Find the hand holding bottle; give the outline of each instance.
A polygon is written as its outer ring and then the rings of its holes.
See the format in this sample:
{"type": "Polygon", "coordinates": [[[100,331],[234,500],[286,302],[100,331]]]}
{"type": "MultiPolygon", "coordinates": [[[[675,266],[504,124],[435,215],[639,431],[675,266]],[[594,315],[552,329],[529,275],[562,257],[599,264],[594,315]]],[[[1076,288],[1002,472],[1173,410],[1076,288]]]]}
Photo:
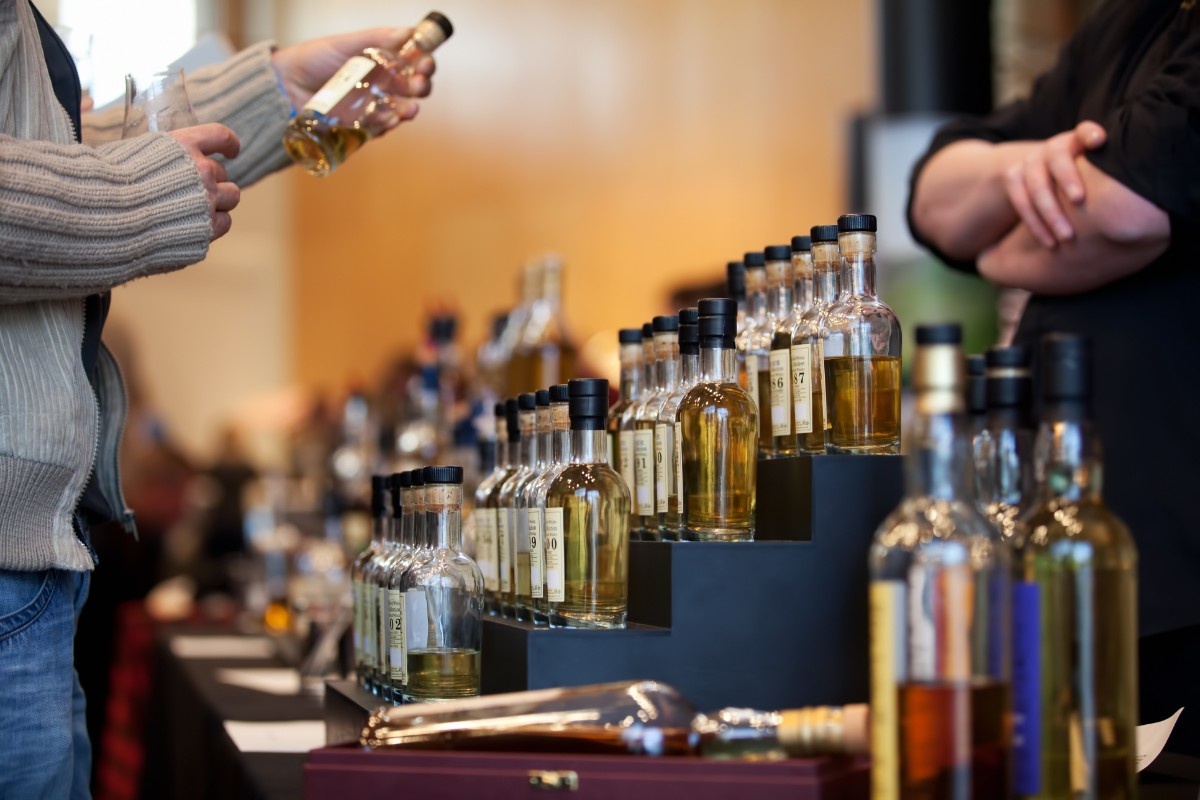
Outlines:
{"type": "Polygon", "coordinates": [[[178,129],[168,133],[182,145],[194,162],[208,196],[210,217],[213,231],[213,240],[218,239],[230,230],[231,224],[230,212],[237,206],[240,199],[240,188],[229,180],[224,164],[212,157],[218,154],[230,159],[236,157],[240,149],[240,142],[237,136],[230,128],[218,123],[208,123],[178,129]]]}

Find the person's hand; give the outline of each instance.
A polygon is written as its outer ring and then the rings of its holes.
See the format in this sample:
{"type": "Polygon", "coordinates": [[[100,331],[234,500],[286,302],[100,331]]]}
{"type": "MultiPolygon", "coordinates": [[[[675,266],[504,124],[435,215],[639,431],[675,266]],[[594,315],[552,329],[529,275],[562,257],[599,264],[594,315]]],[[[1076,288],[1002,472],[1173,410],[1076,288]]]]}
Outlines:
{"type": "MultiPolygon", "coordinates": [[[[301,108],[336,72],[348,59],[370,46],[395,51],[411,36],[411,29],[373,28],[313,40],[277,50],[271,58],[282,86],[295,108],[301,108]]],[[[435,65],[431,56],[425,55],[417,60],[412,74],[400,79],[394,88],[397,93],[409,97],[423,97],[429,94],[435,65]]],[[[397,123],[412,118],[417,113],[417,103],[411,101],[397,108],[398,116],[397,123]]]]}
{"type": "Polygon", "coordinates": [[[1106,142],[1106,133],[1103,127],[1093,121],[1082,121],[1072,129],[1046,139],[1005,171],[1004,180],[1007,196],[1014,210],[1036,239],[1046,248],[1054,248],[1058,243],[1070,240],[1075,233],[1062,204],[1060,194],[1073,204],[1080,205],[1085,201],[1084,185],[1075,160],[1085,152],[1101,147],[1106,142]]]}
{"type": "Polygon", "coordinates": [[[211,157],[218,154],[230,159],[236,157],[240,149],[240,142],[237,135],[229,128],[216,122],[177,129],[168,133],[183,146],[195,164],[208,195],[210,216],[214,240],[228,232],[231,226],[230,211],[237,206],[240,199],[240,188],[229,180],[224,164],[211,157]]]}

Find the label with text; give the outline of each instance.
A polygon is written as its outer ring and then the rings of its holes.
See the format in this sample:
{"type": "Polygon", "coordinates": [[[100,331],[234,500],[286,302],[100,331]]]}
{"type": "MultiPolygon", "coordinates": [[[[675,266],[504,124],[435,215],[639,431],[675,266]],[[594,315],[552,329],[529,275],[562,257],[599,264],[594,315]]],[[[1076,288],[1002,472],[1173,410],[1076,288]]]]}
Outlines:
{"type": "Polygon", "coordinates": [[[655,514],[654,495],[654,431],[649,429],[640,429],[635,432],[634,451],[634,461],[636,497],[636,515],[647,516],[655,514]]]}
{"type": "Polygon", "coordinates": [[[667,514],[668,508],[669,496],[674,493],[673,486],[674,471],[672,462],[674,453],[673,440],[673,426],[663,423],[658,423],[655,429],[655,482],[656,514],[667,514]]]}
{"type": "Polygon", "coordinates": [[[552,603],[565,602],[564,546],[563,525],[563,509],[559,507],[547,507],[544,512],[545,557],[546,575],[546,590],[547,600],[552,603]]]}
{"type": "Polygon", "coordinates": [[[346,96],[377,64],[370,58],[361,55],[350,58],[310,99],[302,108],[321,114],[326,114],[346,96]]]}
{"type": "Polygon", "coordinates": [[[511,580],[511,549],[512,519],[514,515],[514,509],[508,508],[497,509],[498,549],[499,589],[502,594],[510,593],[512,589],[511,580]]]}
{"type": "Polygon", "coordinates": [[[784,437],[792,435],[792,405],[791,396],[792,372],[790,354],[788,349],[771,350],[769,359],[770,395],[771,414],[770,419],[772,437],[784,437]]]}
{"type": "Polygon", "coordinates": [[[389,675],[392,682],[402,685],[407,682],[407,668],[406,659],[407,653],[405,641],[405,619],[404,594],[397,589],[388,589],[389,627],[389,675]]]}
{"type": "Polygon", "coordinates": [[[813,425],[812,392],[811,385],[811,355],[812,349],[809,344],[792,345],[791,354],[792,387],[795,433],[800,434],[812,433],[813,425]]]}
{"type": "Polygon", "coordinates": [[[542,599],[544,595],[544,586],[545,578],[544,574],[543,509],[536,507],[530,507],[527,512],[528,534],[530,542],[530,566],[531,596],[535,599],[542,599]]]}
{"type": "Polygon", "coordinates": [[[484,578],[485,589],[489,592],[494,592],[499,590],[497,513],[495,509],[477,509],[474,513],[476,524],[476,543],[477,561],[484,578]]]}
{"type": "Polygon", "coordinates": [[[618,459],[620,463],[620,473],[626,484],[628,490],[632,496],[635,492],[634,449],[635,436],[633,431],[620,431],[618,441],[619,446],[618,459]]]}

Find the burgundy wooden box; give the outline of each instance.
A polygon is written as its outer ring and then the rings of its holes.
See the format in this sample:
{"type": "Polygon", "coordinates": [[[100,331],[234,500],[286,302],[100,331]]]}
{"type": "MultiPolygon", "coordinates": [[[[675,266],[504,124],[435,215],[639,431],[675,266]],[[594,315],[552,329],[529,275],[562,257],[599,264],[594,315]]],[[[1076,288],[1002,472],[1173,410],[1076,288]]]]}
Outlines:
{"type": "Polygon", "coordinates": [[[784,762],[721,761],[708,759],[518,753],[470,753],[435,751],[368,751],[357,746],[319,748],[310,753],[305,768],[305,795],[308,800],[354,797],[468,798],[474,800],[545,797],[548,790],[579,800],[671,800],[676,797],[694,800],[854,800],[869,796],[869,768],[867,759],[833,758],[792,759],[784,762]]]}

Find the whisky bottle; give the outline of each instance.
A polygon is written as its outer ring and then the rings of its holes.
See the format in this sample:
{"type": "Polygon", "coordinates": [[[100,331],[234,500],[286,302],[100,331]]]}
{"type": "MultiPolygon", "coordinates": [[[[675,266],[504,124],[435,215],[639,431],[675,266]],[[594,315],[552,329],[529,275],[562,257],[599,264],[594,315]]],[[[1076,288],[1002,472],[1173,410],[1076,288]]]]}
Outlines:
{"type": "MultiPolygon", "coordinates": [[[[639,469],[638,419],[642,406],[657,393],[657,380],[656,357],[654,349],[652,323],[648,322],[642,326],[642,374],[639,394],[634,401],[622,414],[620,425],[623,450],[631,454],[631,501],[629,527],[631,540],[640,538],[642,524],[640,511],[653,505],[653,501],[649,494],[652,490],[653,483],[652,472],[648,471],[649,463],[639,469]]],[[[645,447],[648,443],[643,436],[640,456],[648,460],[648,452],[645,447]]]]}
{"type": "Polygon", "coordinates": [[[792,388],[797,447],[798,452],[808,454],[825,454],[828,420],[823,364],[826,340],[830,329],[830,311],[838,299],[842,259],[838,243],[837,225],[823,225],[811,227],[810,243],[813,271],[813,294],[811,303],[792,329],[792,388]]]}
{"type": "Polygon", "coordinates": [[[496,500],[498,528],[501,594],[501,615],[512,618],[521,618],[525,615],[518,611],[517,597],[521,592],[521,580],[528,581],[528,538],[519,527],[516,500],[520,488],[531,474],[535,460],[536,396],[531,393],[522,393],[515,399],[515,415],[508,408],[510,449],[514,441],[518,443],[515,468],[501,486],[496,500]],[[518,565],[522,559],[526,568],[522,576],[518,565]],[[512,427],[515,416],[516,428],[512,427]]]}
{"type": "Polygon", "coordinates": [[[372,475],[371,482],[372,533],[369,544],[354,560],[351,565],[353,616],[353,642],[356,676],[360,687],[369,690],[369,668],[367,659],[369,628],[370,623],[364,586],[364,573],[366,566],[384,549],[386,519],[384,505],[384,495],[388,479],[381,475],[372,475]]]}
{"type": "Polygon", "coordinates": [[[1011,567],[1008,547],[978,510],[967,482],[970,455],[964,416],[965,367],[958,324],[918,326],[913,378],[916,401],[915,441],[906,459],[906,494],[900,505],[881,525],[870,550],[869,619],[872,797],[882,799],[904,797],[1007,797],[1009,789],[1009,607],[1011,567]]]}
{"type": "Polygon", "coordinates": [[[678,411],[683,399],[699,378],[699,342],[698,325],[699,313],[697,308],[686,308],[679,311],[679,378],[674,389],[665,398],[659,410],[656,432],[656,448],[660,448],[665,452],[655,455],[665,470],[657,496],[658,504],[659,539],[676,541],[680,539],[681,439],[679,433],[678,411]]]}
{"type": "Polygon", "coordinates": [[[625,682],[494,695],[454,703],[436,711],[409,708],[387,708],[373,713],[362,733],[361,744],[374,748],[448,749],[504,752],[517,750],[655,756],[703,756],[708,758],[770,760],[821,754],[863,754],[867,748],[868,709],[864,704],[776,711],[729,708],[699,715],[685,697],[669,685],[653,681],[625,682]]]}
{"type": "Polygon", "coordinates": [[[631,496],[634,489],[633,460],[632,448],[626,448],[624,443],[631,443],[631,438],[622,442],[620,425],[622,416],[640,394],[642,370],[643,337],[641,329],[622,329],[618,332],[619,344],[620,378],[619,397],[609,410],[607,426],[610,465],[626,480],[631,496]]]}
{"type": "Polygon", "coordinates": [[[545,538],[545,511],[549,488],[553,481],[569,462],[571,451],[571,436],[568,385],[558,384],[550,388],[550,415],[552,428],[549,465],[530,486],[528,513],[531,550],[540,554],[540,576],[531,574],[533,582],[534,609],[533,620],[535,625],[544,625],[549,623],[549,596],[546,589],[548,554],[545,538]]]}
{"type": "Polygon", "coordinates": [[[540,533],[541,523],[539,511],[535,505],[534,487],[537,482],[551,467],[551,451],[552,427],[550,390],[542,388],[535,393],[534,428],[531,435],[533,460],[528,473],[515,487],[517,519],[514,535],[521,545],[517,549],[517,619],[537,623],[535,601],[542,597],[544,585],[544,545],[540,533]]]}
{"type": "Polygon", "coordinates": [[[794,427],[794,408],[792,399],[791,334],[790,329],[795,311],[794,293],[795,277],[795,262],[792,247],[788,245],[770,245],[764,251],[768,284],[768,321],[761,329],[763,337],[770,336],[767,346],[767,383],[765,395],[760,387],[760,396],[767,398],[767,407],[760,416],[760,453],[772,457],[795,455],[796,449],[794,427]]]}
{"type": "Polygon", "coordinates": [[[506,354],[503,348],[502,339],[508,320],[508,315],[505,311],[493,315],[490,338],[480,345],[476,354],[476,371],[480,387],[480,397],[485,409],[507,394],[506,375],[510,354],[506,354]]]}
{"type": "MultiPolygon", "coordinates": [[[[362,579],[362,596],[365,608],[364,652],[367,676],[366,688],[377,696],[385,697],[387,688],[386,675],[386,664],[383,656],[384,644],[379,633],[384,622],[381,617],[382,599],[379,591],[380,579],[396,552],[395,529],[385,511],[379,521],[382,540],[380,550],[364,567],[362,579]]],[[[385,506],[379,509],[384,512],[385,506]]]]}
{"type": "Polygon", "coordinates": [[[472,519],[475,535],[475,557],[484,577],[485,587],[485,609],[493,615],[499,612],[496,598],[499,588],[498,524],[495,508],[489,505],[489,499],[508,474],[510,462],[507,441],[507,426],[504,402],[498,402],[493,405],[493,414],[496,455],[494,468],[479,484],[475,492],[472,519]]]}
{"type": "Polygon", "coordinates": [[[745,327],[738,331],[735,341],[735,347],[738,352],[744,353],[744,360],[739,363],[739,371],[738,383],[744,387],[755,404],[756,412],[761,416],[762,400],[759,396],[759,371],[767,368],[766,364],[758,364],[759,360],[754,348],[754,338],[767,316],[765,258],[763,252],[749,252],[744,254],[743,261],[746,272],[746,313],[744,321],[745,327]]]}
{"type": "Polygon", "coordinates": [[[1020,535],[1024,528],[1017,523],[1033,501],[1036,487],[1033,472],[1033,446],[1035,435],[1032,419],[1032,379],[1029,367],[1029,349],[1023,346],[990,348],[984,356],[986,413],[983,430],[977,440],[981,445],[976,451],[976,486],[981,507],[1007,541],[1016,548],[1021,546],[1020,535]]]}
{"type": "Polygon", "coordinates": [[[379,614],[377,635],[380,690],[379,696],[386,703],[400,703],[400,694],[392,680],[394,668],[391,658],[394,634],[391,633],[395,610],[391,602],[391,597],[387,592],[387,579],[397,563],[413,552],[412,544],[404,535],[405,487],[411,488],[411,476],[404,473],[393,473],[389,480],[389,498],[392,543],[390,553],[380,564],[376,576],[376,590],[381,601],[379,614]]]}
{"type": "Polygon", "coordinates": [[[971,460],[975,494],[978,499],[988,493],[982,482],[986,479],[985,453],[989,445],[989,436],[986,423],[987,415],[985,367],[984,354],[971,354],[966,357],[966,431],[971,444],[971,460]]]}
{"type": "Polygon", "coordinates": [[[283,146],[293,160],[312,175],[328,175],[371,138],[395,126],[407,102],[398,86],[406,81],[418,59],[434,50],[453,34],[453,28],[446,16],[431,11],[417,26],[396,52],[381,48],[367,48],[344,64],[289,122],[283,138],[283,146]]]}
{"type": "Polygon", "coordinates": [[[520,303],[509,313],[507,326],[502,337],[502,345],[509,355],[505,376],[506,392],[509,396],[515,396],[527,382],[532,370],[532,362],[527,352],[521,349],[530,322],[534,307],[542,296],[542,261],[534,259],[525,262],[519,282],[520,303]]]}
{"type": "Polygon", "coordinates": [[[533,392],[538,388],[565,381],[574,375],[577,354],[576,349],[567,332],[562,316],[562,262],[557,256],[549,255],[542,259],[540,274],[541,293],[531,306],[529,317],[517,346],[515,358],[523,365],[522,383],[510,387],[510,391],[533,392]]]}
{"type": "Polygon", "coordinates": [[[463,469],[457,466],[430,466],[423,469],[426,517],[431,545],[429,556],[410,569],[406,582],[403,623],[406,663],[406,679],[403,692],[404,702],[436,702],[476,696],[480,693],[480,657],[482,641],[482,576],[476,564],[462,551],[461,516],[463,469]]]}
{"type": "Polygon", "coordinates": [[[736,329],[737,333],[736,364],[738,379],[743,389],[748,389],[746,381],[745,356],[745,344],[741,336],[753,323],[748,314],[746,288],[746,268],[743,261],[729,261],[726,268],[727,296],[738,304],[736,329]]]}
{"type": "Polygon", "coordinates": [[[1137,796],[1136,759],[1137,688],[1136,547],[1127,527],[1102,500],[1100,443],[1090,422],[1091,370],[1089,341],[1071,334],[1048,334],[1041,341],[1039,383],[1042,417],[1035,446],[1035,468],[1040,496],[1023,521],[1026,532],[1015,595],[1014,644],[1016,651],[1015,710],[1025,724],[1018,726],[1017,795],[1028,797],[1130,798],[1137,796]]]}
{"type": "Polygon", "coordinates": [[[755,491],[758,420],[757,410],[747,392],[738,385],[735,372],[734,347],[736,316],[736,302],[722,298],[709,298],[699,302],[699,323],[701,378],[681,402],[678,414],[680,427],[682,483],[681,496],[681,529],[684,540],[713,541],[752,541],[754,535],[755,491]]]}
{"type": "Polygon", "coordinates": [[[390,562],[382,577],[381,586],[387,596],[386,638],[387,650],[386,659],[392,702],[396,704],[402,702],[407,673],[406,614],[405,595],[408,577],[413,568],[428,558],[432,553],[427,532],[423,469],[414,469],[401,474],[403,512],[401,518],[400,539],[402,543],[399,552],[390,562]]]}
{"type": "Polygon", "coordinates": [[[636,452],[640,460],[644,452],[648,457],[646,473],[650,479],[647,487],[645,479],[637,485],[636,509],[639,519],[638,530],[639,538],[645,540],[660,540],[659,513],[666,513],[667,495],[667,466],[673,447],[673,426],[668,430],[659,426],[659,415],[666,398],[677,388],[679,363],[678,334],[679,322],[677,316],[655,316],[652,321],[656,366],[656,379],[657,391],[643,402],[637,411],[636,452]]]}
{"type": "Polygon", "coordinates": [[[544,519],[547,563],[546,587],[551,627],[625,628],[628,597],[629,510],[630,497],[623,481],[606,462],[604,425],[607,412],[608,381],[603,379],[581,379],[568,382],[571,429],[571,460],[552,481],[548,490],[544,519]]]}

